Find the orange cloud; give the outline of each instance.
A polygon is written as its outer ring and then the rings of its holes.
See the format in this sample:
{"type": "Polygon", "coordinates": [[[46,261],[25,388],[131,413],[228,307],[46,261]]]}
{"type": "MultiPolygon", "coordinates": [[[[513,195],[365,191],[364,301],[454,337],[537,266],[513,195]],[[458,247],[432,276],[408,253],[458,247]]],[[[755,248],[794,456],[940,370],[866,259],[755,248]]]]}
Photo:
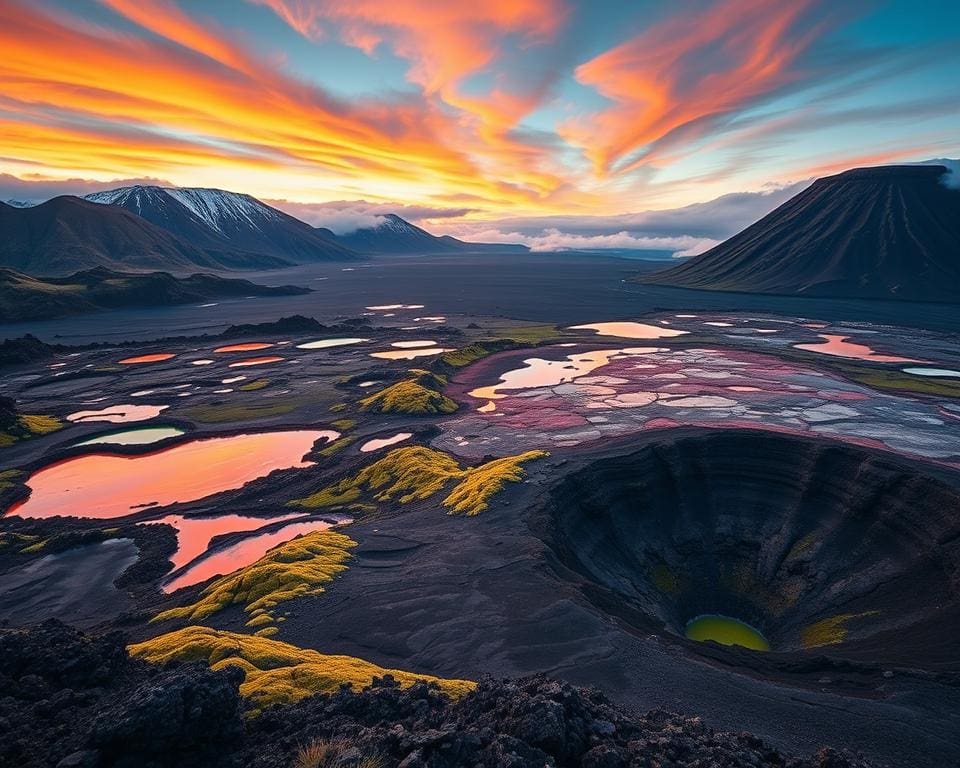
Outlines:
{"type": "MultiPolygon", "coordinates": [[[[495,162],[475,130],[466,130],[458,115],[421,99],[343,103],[251,56],[214,27],[197,23],[171,0],[100,0],[105,5],[151,35],[112,31],[45,14],[22,2],[0,0],[0,97],[5,114],[0,129],[5,154],[71,173],[156,173],[191,179],[202,173],[209,179],[210,168],[271,169],[287,186],[261,192],[283,197],[295,190],[327,189],[354,195],[358,192],[421,200],[462,200],[494,206],[535,202],[561,187],[560,178],[538,169],[538,152],[503,141],[503,157],[495,162]]],[[[527,17],[499,8],[508,26],[527,17]]]]}
{"type": "Polygon", "coordinates": [[[795,0],[786,4],[764,0],[735,0],[714,4],[700,15],[686,13],[674,15],[578,67],[574,75],[580,83],[591,86],[615,104],[596,114],[566,122],[559,131],[570,142],[582,148],[599,173],[636,168],[638,155],[651,162],[672,138],[689,143],[715,127],[717,120],[753,104],[787,85],[798,82],[805,74],[798,65],[799,58],[824,29],[808,22],[807,15],[821,0],[795,0]]]}
{"type": "Polygon", "coordinates": [[[534,143],[517,138],[512,132],[521,120],[543,102],[548,90],[541,81],[530,88],[506,89],[496,65],[505,45],[513,36],[521,49],[552,41],[569,15],[562,0],[486,0],[482,2],[434,2],[430,0],[354,0],[348,3],[335,0],[250,0],[255,4],[269,7],[289,25],[310,39],[320,38],[324,22],[338,30],[342,41],[373,55],[380,46],[388,47],[398,56],[410,62],[407,79],[421,88],[424,95],[458,111],[454,121],[459,146],[483,165],[527,168],[526,182],[536,195],[547,195],[561,187],[559,168],[551,169],[548,154],[534,143]],[[499,84],[485,92],[465,94],[462,85],[473,75],[492,72],[499,84]]]}

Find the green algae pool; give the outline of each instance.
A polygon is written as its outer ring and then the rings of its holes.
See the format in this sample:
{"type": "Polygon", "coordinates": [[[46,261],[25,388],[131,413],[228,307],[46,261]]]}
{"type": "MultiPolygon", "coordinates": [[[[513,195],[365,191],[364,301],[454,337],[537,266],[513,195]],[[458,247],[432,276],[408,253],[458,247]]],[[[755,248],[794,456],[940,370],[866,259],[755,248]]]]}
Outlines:
{"type": "Polygon", "coordinates": [[[686,637],[699,642],[711,640],[720,644],[741,646],[752,650],[769,651],[770,646],[767,640],[759,631],[747,624],[736,619],[721,615],[703,615],[695,618],[688,623],[685,630],[686,637]]]}

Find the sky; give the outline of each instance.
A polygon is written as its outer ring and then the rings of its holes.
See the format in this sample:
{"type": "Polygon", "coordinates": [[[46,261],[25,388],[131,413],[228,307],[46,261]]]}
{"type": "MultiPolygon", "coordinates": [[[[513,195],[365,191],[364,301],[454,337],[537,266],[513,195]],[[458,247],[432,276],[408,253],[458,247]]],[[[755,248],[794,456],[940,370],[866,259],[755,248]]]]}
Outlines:
{"type": "Polygon", "coordinates": [[[668,238],[663,247],[684,254],[729,233],[730,221],[768,210],[810,179],[855,166],[960,156],[960,4],[954,0],[631,0],[0,0],[0,198],[36,199],[140,183],[215,187],[253,194],[309,221],[347,231],[389,210],[449,234],[560,243],[629,247],[639,238],[668,238]],[[643,227],[655,212],[680,210],[722,218],[728,226],[643,227]]]}

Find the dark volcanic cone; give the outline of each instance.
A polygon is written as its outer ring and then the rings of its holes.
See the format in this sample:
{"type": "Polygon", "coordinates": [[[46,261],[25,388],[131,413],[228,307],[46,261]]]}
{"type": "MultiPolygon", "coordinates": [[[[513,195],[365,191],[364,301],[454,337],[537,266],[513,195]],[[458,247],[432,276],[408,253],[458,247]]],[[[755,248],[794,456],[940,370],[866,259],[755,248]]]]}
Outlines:
{"type": "Polygon", "coordinates": [[[887,298],[921,301],[960,301],[960,191],[949,189],[940,182],[947,169],[942,166],[888,166],[856,169],[822,179],[746,229],[703,254],[677,266],[641,278],[643,282],[694,289],[857,298],[887,298]]]}

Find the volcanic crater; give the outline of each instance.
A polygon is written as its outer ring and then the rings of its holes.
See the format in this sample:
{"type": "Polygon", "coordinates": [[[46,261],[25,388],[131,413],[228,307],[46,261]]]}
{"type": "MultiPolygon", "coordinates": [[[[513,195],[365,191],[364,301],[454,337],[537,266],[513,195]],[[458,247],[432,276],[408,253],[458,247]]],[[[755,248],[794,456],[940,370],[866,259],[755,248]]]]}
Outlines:
{"type": "Polygon", "coordinates": [[[850,660],[929,670],[958,671],[955,642],[960,624],[960,492],[935,477],[858,447],[749,430],[732,430],[663,441],[623,455],[598,459],[555,483],[533,518],[533,528],[551,549],[553,565],[562,576],[577,583],[592,605],[643,632],[652,632],[715,657],[717,649],[684,639],[687,623],[703,615],[720,615],[743,621],[763,633],[776,657],[796,660],[796,654],[828,654],[850,660]]]}

